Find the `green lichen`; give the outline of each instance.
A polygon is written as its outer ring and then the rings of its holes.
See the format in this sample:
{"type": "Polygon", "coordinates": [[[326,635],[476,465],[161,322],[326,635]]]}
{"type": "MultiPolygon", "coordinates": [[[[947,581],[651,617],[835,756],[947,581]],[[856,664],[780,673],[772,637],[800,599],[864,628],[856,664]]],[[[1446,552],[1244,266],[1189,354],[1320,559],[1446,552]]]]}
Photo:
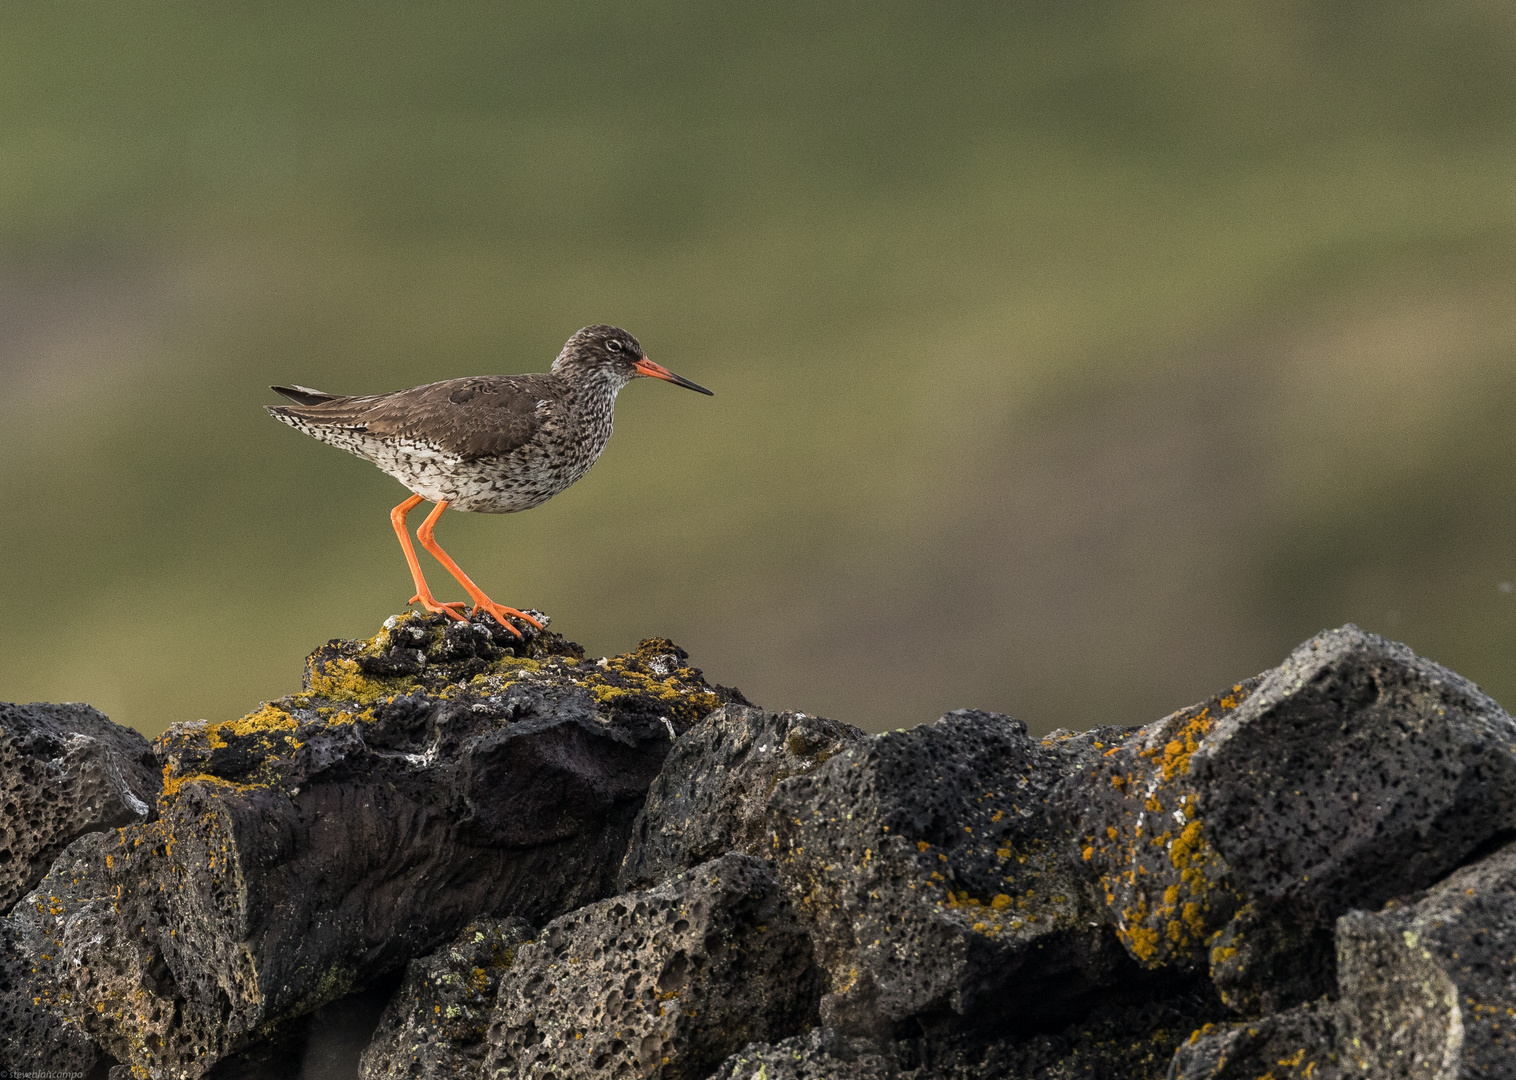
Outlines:
{"type": "Polygon", "coordinates": [[[335,964],[320,975],[310,990],[284,1011],[284,1015],[292,1017],[301,1016],[350,993],[356,984],[356,970],[344,964],[335,964]]]}
{"type": "Polygon", "coordinates": [[[496,696],[521,683],[584,688],[605,711],[647,710],[681,723],[693,723],[720,704],[698,671],[683,664],[685,653],[665,638],[646,639],[634,653],[582,664],[582,650],[554,635],[543,635],[517,647],[536,650],[533,656],[519,656],[475,636],[473,643],[447,640],[447,621],[440,617],[411,613],[394,620],[373,637],[356,641],[331,641],[307,659],[305,686],[301,692],[266,704],[235,720],[177,725],[160,738],[159,751],[166,762],[161,806],[168,807],[188,785],[246,792],[258,788],[284,789],[284,773],[317,727],[375,723],[400,695],[422,694],[434,700],[479,701],[496,696]],[[421,651],[426,661],[409,660],[413,674],[374,674],[396,663],[395,644],[421,651]]]}
{"type": "Polygon", "coordinates": [[[588,690],[598,703],[609,708],[638,701],[655,704],[663,714],[674,720],[694,722],[717,707],[719,700],[706,684],[698,671],[687,666],[669,667],[669,657],[682,659],[682,651],[668,639],[657,638],[642,640],[636,652],[602,660],[584,672],[570,676],[574,683],[588,690]]]}
{"type": "Polygon", "coordinates": [[[330,700],[366,705],[390,700],[394,697],[420,689],[419,681],[413,676],[375,676],[364,673],[356,660],[348,657],[329,660],[317,671],[313,671],[307,681],[310,694],[330,700]]]}

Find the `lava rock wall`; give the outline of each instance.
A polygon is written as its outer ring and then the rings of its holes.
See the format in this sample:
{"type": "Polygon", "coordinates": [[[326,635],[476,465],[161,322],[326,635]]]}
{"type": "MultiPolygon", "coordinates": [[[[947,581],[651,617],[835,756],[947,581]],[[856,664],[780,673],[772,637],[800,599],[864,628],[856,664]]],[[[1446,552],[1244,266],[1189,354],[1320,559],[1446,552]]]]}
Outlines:
{"type": "Polygon", "coordinates": [[[1352,625],[1311,638],[1277,667],[1149,724],[1030,736],[1019,720],[966,709],[913,729],[875,735],[803,713],[770,713],[707,681],[672,642],[649,638],[634,653],[592,661],[560,637],[408,614],[368,641],[328,643],[309,658],[304,690],[233,721],[176,725],[152,746],[81,706],[0,707],[0,781],[14,794],[0,883],[18,898],[0,925],[0,1066],[144,1078],[244,1079],[331,1076],[720,1080],[973,1080],[1516,1077],[1516,720],[1464,678],[1352,625]],[[347,1058],[316,1055],[324,1028],[339,1016],[368,1016],[347,1058]]]}

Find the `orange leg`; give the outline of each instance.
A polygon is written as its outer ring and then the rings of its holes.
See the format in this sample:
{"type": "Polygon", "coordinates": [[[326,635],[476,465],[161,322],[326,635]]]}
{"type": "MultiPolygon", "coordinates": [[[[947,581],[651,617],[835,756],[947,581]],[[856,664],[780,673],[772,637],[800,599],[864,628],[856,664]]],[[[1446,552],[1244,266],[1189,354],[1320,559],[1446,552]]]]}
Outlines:
{"type": "Polygon", "coordinates": [[[433,531],[436,522],[449,503],[443,501],[438,503],[432,512],[418,529],[417,536],[422,544],[452,575],[463,587],[475,603],[474,613],[482,611],[489,613],[504,627],[521,637],[521,633],[507,621],[508,617],[519,618],[541,630],[545,628],[537,620],[516,609],[496,604],[482,592],[434,540],[433,531]]]}
{"type": "Polygon", "coordinates": [[[441,603],[434,598],[423,576],[417,556],[411,543],[405,524],[408,513],[424,500],[420,494],[411,497],[391,511],[390,518],[403,550],[417,590],[409,603],[420,603],[426,611],[446,614],[460,621],[466,621],[457,610],[467,606],[464,602],[441,603]]]}

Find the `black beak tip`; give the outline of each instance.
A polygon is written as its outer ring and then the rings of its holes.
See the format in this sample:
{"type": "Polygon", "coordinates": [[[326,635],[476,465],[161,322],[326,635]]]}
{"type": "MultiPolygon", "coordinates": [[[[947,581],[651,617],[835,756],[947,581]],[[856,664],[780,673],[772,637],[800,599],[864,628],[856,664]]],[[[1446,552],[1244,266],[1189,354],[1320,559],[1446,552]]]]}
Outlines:
{"type": "Polygon", "coordinates": [[[710,396],[715,396],[712,391],[681,376],[675,375],[673,380],[675,384],[698,392],[710,396]]]}

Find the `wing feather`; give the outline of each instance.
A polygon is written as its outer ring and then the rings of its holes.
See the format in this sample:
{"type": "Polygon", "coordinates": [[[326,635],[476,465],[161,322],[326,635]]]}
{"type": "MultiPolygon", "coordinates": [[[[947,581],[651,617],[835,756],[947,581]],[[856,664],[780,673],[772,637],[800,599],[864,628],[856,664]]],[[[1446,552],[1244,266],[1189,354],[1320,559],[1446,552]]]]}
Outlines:
{"type": "Polygon", "coordinates": [[[281,412],[296,416],[309,424],[365,432],[373,436],[411,441],[432,447],[444,454],[466,460],[502,456],[529,442],[561,404],[564,388],[551,373],[513,376],[485,376],[448,380],[387,394],[333,398],[318,403],[280,408],[281,412]]]}

